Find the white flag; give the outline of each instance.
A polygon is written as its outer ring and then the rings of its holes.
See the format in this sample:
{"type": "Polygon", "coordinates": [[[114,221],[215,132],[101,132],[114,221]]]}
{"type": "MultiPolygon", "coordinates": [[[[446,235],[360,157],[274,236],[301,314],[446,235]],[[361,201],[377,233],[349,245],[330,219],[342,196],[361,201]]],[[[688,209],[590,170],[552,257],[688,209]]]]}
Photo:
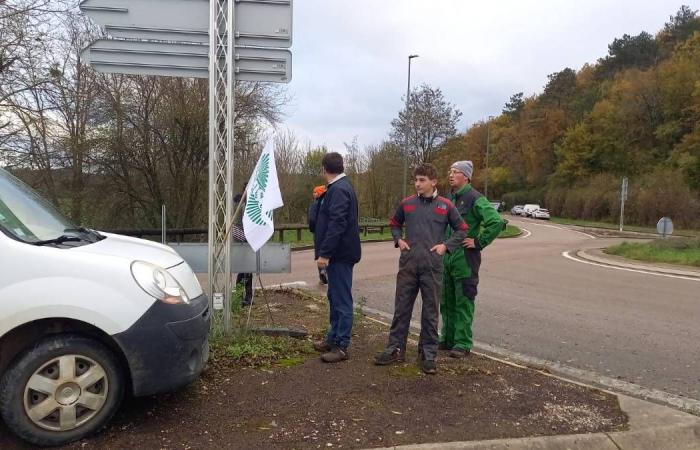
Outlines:
{"type": "Polygon", "coordinates": [[[252,174],[247,186],[247,197],[243,219],[243,226],[246,239],[254,251],[259,250],[270,238],[274,234],[273,210],[283,205],[277,174],[274,156],[268,145],[263,151],[252,174]]]}

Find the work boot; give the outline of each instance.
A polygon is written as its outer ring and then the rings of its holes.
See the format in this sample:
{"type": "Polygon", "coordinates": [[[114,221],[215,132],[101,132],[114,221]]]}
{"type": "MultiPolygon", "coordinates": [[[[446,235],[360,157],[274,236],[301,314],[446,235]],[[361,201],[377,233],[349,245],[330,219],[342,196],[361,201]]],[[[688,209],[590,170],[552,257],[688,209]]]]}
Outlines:
{"type": "Polygon", "coordinates": [[[405,357],[403,352],[397,348],[392,349],[390,348],[385,350],[374,358],[374,365],[389,365],[393,363],[401,363],[405,361],[405,357]]]}
{"type": "Polygon", "coordinates": [[[317,352],[324,353],[328,352],[332,350],[333,346],[330,344],[325,340],[320,340],[322,341],[314,341],[313,343],[313,347],[317,352]]]}
{"type": "Polygon", "coordinates": [[[420,364],[422,371],[426,374],[428,374],[433,375],[437,373],[437,369],[436,362],[433,360],[422,360],[420,364]]]}
{"type": "Polygon", "coordinates": [[[438,350],[450,350],[453,348],[449,346],[446,343],[441,341],[438,345],[438,350]]]}
{"type": "Polygon", "coordinates": [[[449,356],[453,358],[460,359],[467,357],[470,353],[470,349],[454,348],[449,352],[449,356]]]}
{"type": "Polygon", "coordinates": [[[321,361],[328,363],[335,363],[343,361],[348,359],[348,354],[347,349],[343,349],[339,347],[333,347],[331,350],[321,355],[321,361]]]}

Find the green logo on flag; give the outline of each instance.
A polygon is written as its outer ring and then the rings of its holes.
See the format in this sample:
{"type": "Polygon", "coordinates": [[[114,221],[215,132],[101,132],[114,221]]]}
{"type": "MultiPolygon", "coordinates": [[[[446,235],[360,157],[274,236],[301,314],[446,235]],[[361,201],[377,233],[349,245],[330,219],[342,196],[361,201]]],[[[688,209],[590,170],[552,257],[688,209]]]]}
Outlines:
{"type": "MultiPolygon", "coordinates": [[[[261,157],[259,166],[254,178],[253,185],[249,187],[246,206],[246,213],[252,222],[260,226],[267,225],[263,219],[262,214],[262,202],[268,182],[270,165],[270,155],[266,153],[261,157]]],[[[272,220],[272,210],[265,213],[269,220],[272,220]]]]}

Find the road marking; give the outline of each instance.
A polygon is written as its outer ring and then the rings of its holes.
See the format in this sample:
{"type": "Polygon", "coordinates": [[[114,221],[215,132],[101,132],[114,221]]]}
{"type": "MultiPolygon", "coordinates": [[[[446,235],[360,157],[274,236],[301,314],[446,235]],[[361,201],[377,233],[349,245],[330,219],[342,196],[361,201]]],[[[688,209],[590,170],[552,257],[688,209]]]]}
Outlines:
{"type": "Polygon", "coordinates": [[[530,237],[532,233],[528,230],[522,227],[521,226],[521,230],[526,234],[522,236],[519,236],[518,239],[522,239],[530,237]]]}
{"type": "Polygon", "coordinates": [[[680,279],[693,281],[700,282],[700,278],[696,278],[670,274],[642,270],[616,266],[593,262],[580,259],[573,256],[567,251],[562,252],[562,256],[571,260],[577,262],[585,264],[597,266],[610,269],[619,270],[638,273],[680,279]]]}
{"type": "Polygon", "coordinates": [[[263,287],[255,287],[254,290],[266,289],[270,290],[271,289],[296,288],[306,288],[308,285],[308,283],[304,281],[296,281],[292,282],[268,285],[263,287]]]}
{"type": "Polygon", "coordinates": [[[534,225],[552,228],[567,231],[581,234],[591,239],[596,239],[596,237],[587,233],[569,228],[555,225],[539,223],[532,222],[528,221],[529,224],[534,225]]]}
{"type": "MultiPolygon", "coordinates": [[[[545,375],[554,377],[578,384],[587,383],[607,388],[617,392],[673,406],[688,412],[695,412],[700,411],[700,400],[690,398],[651,388],[646,388],[637,384],[602,375],[592,371],[567,366],[560,363],[526,355],[496,346],[474,341],[474,347],[480,351],[473,351],[474,354],[488,358],[506,364],[533,369],[545,375]]],[[[392,315],[383,311],[366,307],[362,310],[372,314],[391,319],[392,315]]],[[[366,316],[369,320],[390,327],[388,323],[370,316],[366,316]]],[[[414,332],[420,329],[420,324],[415,321],[410,321],[414,332]]],[[[412,340],[413,345],[418,343],[412,340]]]]}

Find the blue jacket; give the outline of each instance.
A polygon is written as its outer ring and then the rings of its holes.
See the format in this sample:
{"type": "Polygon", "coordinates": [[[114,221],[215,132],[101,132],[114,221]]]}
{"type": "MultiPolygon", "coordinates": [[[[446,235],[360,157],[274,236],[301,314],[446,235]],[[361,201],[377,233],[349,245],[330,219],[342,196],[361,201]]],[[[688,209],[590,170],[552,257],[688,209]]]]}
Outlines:
{"type": "Polygon", "coordinates": [[[319,208],[316,219],[314,238],[315,250],[315,258],[324,257],[329,259],[331,263],[340,262],[355,264],[360,261],[361,253],[358,218],[358,204],[356,195],[348,179],[344,177],[332,183],[325,194],[319,208]]]}

